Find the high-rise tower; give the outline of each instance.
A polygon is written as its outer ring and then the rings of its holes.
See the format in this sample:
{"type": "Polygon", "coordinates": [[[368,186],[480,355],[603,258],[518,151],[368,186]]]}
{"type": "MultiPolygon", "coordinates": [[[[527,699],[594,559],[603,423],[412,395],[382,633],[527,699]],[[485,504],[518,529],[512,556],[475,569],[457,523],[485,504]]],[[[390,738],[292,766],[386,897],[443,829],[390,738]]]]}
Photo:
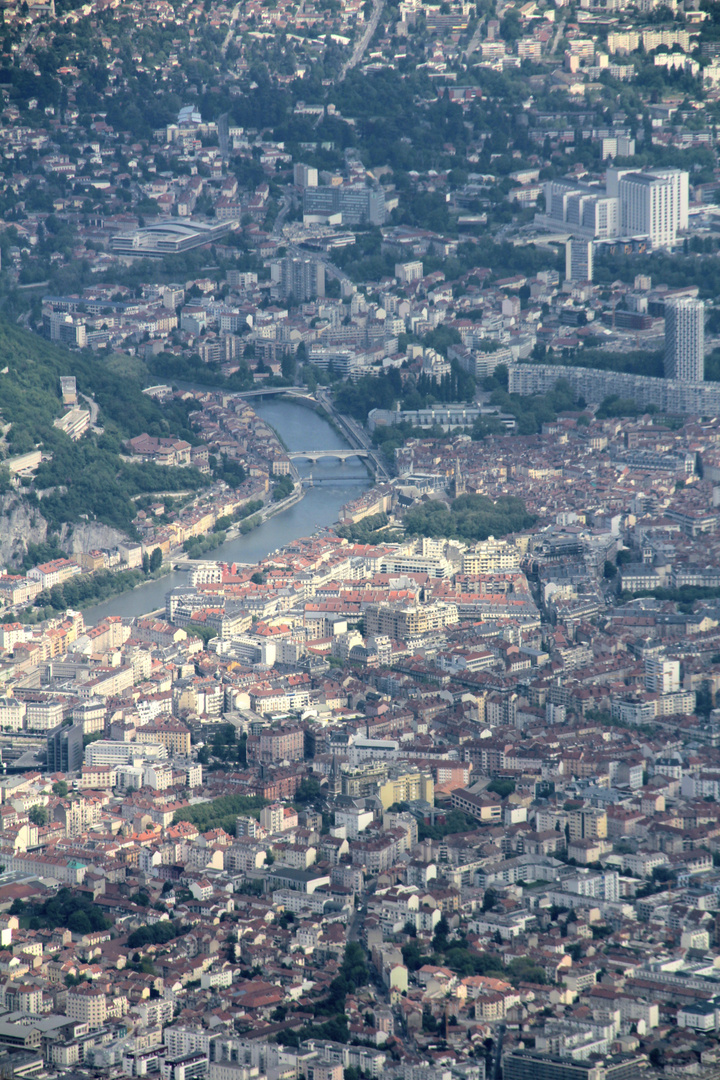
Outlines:
{"type": "Polygon", "coordinates": [[[687,382],[701,382],[704,378],[704,302],[688,297],[683,297],[665,301],[665,349],[664,368],[666,377],[687,382]]]}

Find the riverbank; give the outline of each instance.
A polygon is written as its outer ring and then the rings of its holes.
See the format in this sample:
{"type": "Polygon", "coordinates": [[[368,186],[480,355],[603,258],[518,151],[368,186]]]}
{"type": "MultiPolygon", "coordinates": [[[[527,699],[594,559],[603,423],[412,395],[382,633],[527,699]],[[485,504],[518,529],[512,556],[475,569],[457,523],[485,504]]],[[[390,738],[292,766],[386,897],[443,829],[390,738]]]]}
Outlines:
{"type": "MultiPolygon", "coordinates": [[[[277,549],[336,524],[340,510],[349,498],[349,487],[358,493],[373,486],[365,471],[352,468],[360,463],[343,463],[333,458],[319,460],[315,465],[302,461],[297,462],[300,480],[313,478],[317,486],[303,486],[280,504],[267,503],[265,521],[248,532],[229,537],[221,547],[207,554],[209,560],[230,563],[255,564],[277,549]]],[[[327,421],[306,406],[299,408],[299,402],[290,397],[279,400],[275,398],[254,402],[253,407],[260,417],[271,426],[282,431],[290,450],[305,450],[309,445],[320,450],[348,449],[348,441],[339,435],[327,421]]],[[[178,552],[181,569],[176,569],[161,581],[149,583],[90,609],[84,613],[87,625],[94,625],[111,615],[128,618],[146,614],[149,610],[164,609],[166,592],[188,584],[188,570],[196,564],[178,552]]]]}
{"type": "MultiPolygon", "coordinates": [[[[168,562],[164,562],[158,570],[144,575],[143,579],[134,584],[129,584],[119,589],[112,596],[118,596],[143,588],[147,585],[156,581],[160,581],[172,573],[172,565],[168,562]]],[[[80,611],[84,611],[97,605],[98,602],[103,602],[111,597],[103,598],[99,601],[96,599],[80,605],[80,611]]]]}
{"type": "Polygon", "coordinates": [[[260,528],[278,514],[293,506],[305,497],[305,488],[299,481],[296,488],[290,496],[275,503],[269,503],[252,515],[232,524],[222,533],[222,537],[214,547],[208,549],[201,555],[195,556],[189,553],[172,555],[171,560],[176,567],[182,567],[184,563],[191,564],[195,562],[204,561],[207,553],[207,561],[220,561],[214,558],[214,552],[228,543],[255,530],[260,528]]]}
{"type": "Polygon", "coordinates": [[[115,571],[108,569],[76,575],[47,591],[47,603],[37,603],[44,598],[41,593],[28,607],[9,613],[14,621],[27,625],[33,625],[57,616],[62,611],[72,609],[84,612],[125,594],[141,589],[172,574],[171,563],[164,563],[156,571],[146,573],[140,568],[126,568],[115,571]]]}
{"type": "MultiPolygon", "coordinates": [[[[281,426],[264,423],[262,414],[244,399],[234,396],[219,400],[217,394],[200,393],[199,388],[192,388],[189,392],[197,395],[200,408],[194,415],[194,427],[200,441],[207,444],[206,486],[188,501],[177,505],[172,501],[169,509],[164,505],[150,503],[153,512],[143,521],[143,543],[145,550],[150,551],[157,547],[165,556],[182,544],[183,551],[193,557],[203,556],[227,540],[227,528],[234,521],[246,516],[244,509],[247,505],[265,503],[270,485],[276,497],[287,495],[288,477],[275,474],[275,463],[282,460],[290,449],[281,432],[281,426]],[[226,445],[216,446],[217,432],[224,433],[226,445]],[[251,462],[249,472],[239,464],[240,460],[251,462]],[[224,534],[217,539],[213,534],[224,534]]],[[[292,477],[298,479],[297,470],[292,469],[292,477]]]]}

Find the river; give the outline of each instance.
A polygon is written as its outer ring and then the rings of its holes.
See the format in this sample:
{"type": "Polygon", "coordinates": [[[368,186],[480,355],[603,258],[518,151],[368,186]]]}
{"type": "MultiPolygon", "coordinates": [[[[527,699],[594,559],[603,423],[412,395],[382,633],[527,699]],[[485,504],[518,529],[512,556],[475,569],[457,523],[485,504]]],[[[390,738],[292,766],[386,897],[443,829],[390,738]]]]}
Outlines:
{"type": "MultiPolygon", "coordinates": [[[[313,465],[302,460],[295,461],[300,475],[311,475],[318,485],[307,489],[304,498],[249,534],[232,539],[206,555],[206,559],[228,562],[256,563],[271,551],[336,522],[341,505],[371,485],[370,477],[359,459],[352,459],[345,463],[332,459],[324,459],[313,465]]],[[[326,420],[307,407],[285,400],[271,398],[253,400],[253,409],[280,434],[288,450],[320,450],[347,449],[348,443],[326,420]]],[[[84,610],[86,625],[95,625],[109,615],[132,617],[164,607],[166,593],[171,589],[187,583],[188,572],[176,571],[166,576],[84,610]]]]}

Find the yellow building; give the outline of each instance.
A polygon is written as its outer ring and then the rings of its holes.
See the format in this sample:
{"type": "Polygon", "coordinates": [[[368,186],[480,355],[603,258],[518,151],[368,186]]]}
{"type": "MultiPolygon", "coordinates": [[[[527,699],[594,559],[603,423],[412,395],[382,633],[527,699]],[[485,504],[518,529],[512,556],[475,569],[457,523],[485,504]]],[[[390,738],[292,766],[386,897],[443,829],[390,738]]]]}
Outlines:
{"type": "Polygon", "coordinates": [[[382,785],[387,780],[388,764],[379,760],[374,762],[367,762],[355,768],[343,768],[340,775],[341,783],[341,793],[352,798],[366,797],[374,793],[378,785],[382,785]]]}
{"type": "Polygon", "coordinates": [[[569,815],[569,831],[571,840],[586,840],[607,839],[607,814],[605,810],[591,807],[585,807],[571,811],[569,815]]]}
{"type": "Polygon", "coordinates": [[[89,572],[93,572],[104,569],[104,558],[102,552],[95,551],[84,552],[77,556],[77,560],[84,569],[89,572]]]}
{"type": "Polygon", "coordinates": [[[171,753],[182,755],[189,755],[191,742],[190,730],[180,722],[171,721],[164,723],[149,724],[137,729],[136,742],[145,743],[164,744],[171,753]]]}
{"type": "Polygon", "coordinates": [[[434,783],[432,774],[413,769],[394,774],[378,787],[378,795],[385,810],[397,802],[409,802],[419,800],[434,804],[434,783]]]}

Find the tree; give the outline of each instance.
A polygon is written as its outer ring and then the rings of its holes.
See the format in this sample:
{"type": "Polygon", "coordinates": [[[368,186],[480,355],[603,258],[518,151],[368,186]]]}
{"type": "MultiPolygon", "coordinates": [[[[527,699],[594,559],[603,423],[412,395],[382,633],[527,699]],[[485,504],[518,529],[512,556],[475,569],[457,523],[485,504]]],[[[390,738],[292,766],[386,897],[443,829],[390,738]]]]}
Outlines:
{"type": "Polygon", "coordinates": [[[150,557],[149,568],[151,573],[157,571],[162,565],[163,558],[161,549],[157,547],[153,549],[150,557]]]}
{"type": "Polygon", "coordinates": [[[62,798],[66,797],[68,793],[68,784],[64,781],[58,781],[53,785],[52,790],[54,794],[62,798]]]}
{"type": "Polygon", "coordinates": [[[497,894],[494,889],[488,887],[485,891],[482,904],[482,911],[486,912],[493,909],[497,901],[497,894]]]}
{"type": "Polygon", "coordinates": [[[409,971],[417,971],[425,962],[425,958],[416,940],[413,940],[402,945],[401,950],[404,962],[409,971]]]}
{"type": "Polygon", "coordinates": [[[89,982],[88,978],[84,975],[75,976],[69,973],[64,980],[66,987],[71,988],[79,985],[85,982],[89,982]]]}
{"type": "Polygon", "coordinates": [[[314,777],[307,777],[302,780],[295,793],[295,801],[301,803],[306,804],[314,802],[320,797],[321,793],[320,783],[314,777]]]}
{"type": "Polygon", "coordinates": [[[708,716],[713,708],[713,695],[709,681],[704,681],[696,693],[696,714],[704,716],[708,716]]]}
{"type": "Polygon", "coordinates": [[[446,917],[442,915],[435,927],[435,931],[433,941],[433,948],[437,951],[443,951],[447,946],[447,939],[450,928],[446,917]]]}
{"type": "Polygon", "coordinates": [[[488,786],[487,790],[496,793],[503,799],[507,798],[515,791],[515,781],[508,779],[498,779],[491,782],[488,786]]]}
{"type": "Polygon", "coordinates": [[[25,903],[18,901],[13,904],[14,909],[11,913],[30,918],[32,927],[53,929],[62,926],[70,926],[70,917],[80,913],[85,915],[92,931],[108,929],[110,924],[92,901],[66,888],[64,888],[40,904],[31,902],[25,903]]]}
{"type": "Polygon", "coordinates": [[[433,1016],[429,1005],[425,1005],[423,1008],[422,1019],[422,1031],[431,1034],[437,1033],[438,1028],[438,1024],[433,1016]]]}
{"type": "Polygon", "coordinates": [[[289,381],[294,381],[297,367],[296,359],[291,353],[286,353],[283,357],[281,363],[282,376],[289,381]]]}
{"type": "MultiPolygon", "coordinates": [[[[154,924],[150,926],[142,925],[128,936],[128,947],[134,949],[141,948],[149,944],[164,944],[187,931],[190,927],[176,922],[169,921],[154,924]]],[[[137,958],[135,962],[140,963],[141,957],[136,953],[137,958]]]]}
{"type": "Polygon", "coordinates": [[[48,821],[48,810],[43,806],[36,805],[30,808],[28,815],[30,821],[39,827],[46,825],[48,821]]]}
{"type": "Polygon", "coordinates": [[[294,483],[290,475],[283,475],[278,480],[273,489],[273,501],[278,502],[292,494],[294,487],[294,483]]]}
{"type": "Polygon", "coordinates": [[[88,916],[82,911],[74,911],[69,916],[67,926],[74,933],[82,935],[92,932],[92,927],[88,916]]]}

